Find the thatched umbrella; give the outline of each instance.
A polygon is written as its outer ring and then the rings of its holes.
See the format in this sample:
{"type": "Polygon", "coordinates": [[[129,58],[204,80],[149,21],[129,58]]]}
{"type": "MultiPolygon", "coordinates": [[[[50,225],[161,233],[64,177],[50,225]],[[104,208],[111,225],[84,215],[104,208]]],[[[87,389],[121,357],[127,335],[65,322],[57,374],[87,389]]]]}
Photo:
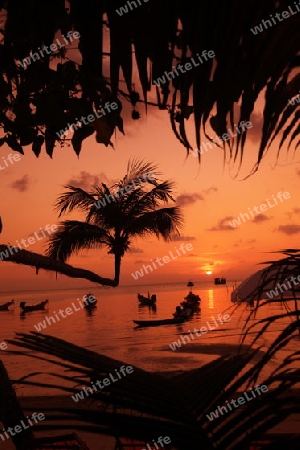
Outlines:
{"type": "MultiPolygon", "coordinates": [[[[294,284],[287,278],[280,280],[280,273],[276,265],[273,267],[268,267],[254,273],[244,280],[231,294],[231,300],[233,303],[242,302],[249,302],[255,300],[267,299],[267,298],[276,300],[285,298],[283,296],[292,296],[299,297],[299,287],[294,287],[300,283],[296,281],[297,284],[294,284]]],[[[298,265],[292,264],[288,267],[290,275],[297,274],[298,272],[298,265]]],[[[296,280],[297,280],[297,277],[292,277],[296,280]]]]}

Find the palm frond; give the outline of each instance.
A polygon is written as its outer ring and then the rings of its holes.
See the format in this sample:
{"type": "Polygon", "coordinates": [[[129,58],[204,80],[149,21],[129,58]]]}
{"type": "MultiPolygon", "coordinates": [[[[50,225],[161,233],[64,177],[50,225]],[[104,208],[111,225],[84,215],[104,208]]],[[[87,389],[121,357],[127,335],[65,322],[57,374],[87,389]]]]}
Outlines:
{"type": "Polygon", "coordinates": [[[142,215],[154,209],[159,207],[163,203],[167,203],[170,201],[175,202],[175,201],[171,194],[175,185],[172,181],[166,180],[166,181],[158,183],[152,189],[147,192],[141,187],[136,189],[131,193],[130,193],[122,205],[122,209],[126,217],[131,221],[133,216],[137,216],[142,215]]]}
{"type": "Polygon", "coordinates": [[[171,240],[171,236],[180,236],[180,230],[183,225],[183,218],[179,208],[177,207],[171,207],[167,208],[163,208],[153,211],[147,212],[131,221],[129,225],[124,227],[124,233],[130,236],[145,236],[153,233],[159,238],[160,236],[167,241],[171,240]]]}
{"type": "MultiPolygon", "coordinates": [[[[201,144],[201,129],[211,140],[216,132],[221,137],[235,123],[251,120],[256,111],[257,102],[262,99],[261,137],[257,152],[255,172],[274,136],[283,131],[283,143],[294,144],[295,149],[299,146],[297,105],[287,113],[287,104],[299,91],[300,81],[295,74],[299,69],[299,17],[294,12],[285,20],[276,23],[275,17],[289,6],[287,0],[245,0],[242,9],[238,0],[220,4],[217,0],[198,2],[187,0],[165,0],[163,4],[155,0],[138,5],[131,13],[119,16],[117,11],[123,4],[118,0],[86,4],[82,2],[71,2],[69,15],[59,2],[47,10],[47,25],[41,30],[39,26],[45,19],[45,14],[33,5],[24,13],[21,6],[13,5],[12,0],[7,0],[7,20],[4,25],[5,40],[10,58],[3,60],[1,98],[8,113],[0,113],[0,123],[5,132],[0,144],[6,143],[15,151],[23,153],[23,146],[31,145],[33,153],[38,157],[44,142],[47,154],[51,157],[56,144],[63,146],[65,141],[59,130],[64,130],[69,122],[77,122],[79,116],[88,116],[99,103],[99,99],[117,103],[119,109],[92,123],[77,129],[71,141],[74,152],[79,155],[82,148],[82,142],[94,133],[98,144],[112,145],[110,139],[116,128],[124,134],[121,98],[132,105],[132,119],[138,119],[140,115],[136,108],[142,103],[155,106],[170,113],[171,126],[175,136],[188,153],[192,148],[191,139],[188,134],[188,120],[194,119],[194,139],[199,149],[201,144]],[[77,29],[85,16],[89,23],[94,23],[93,27],[80,26],[81,40],[86,43],[78,48],[83,64],[72,62],[63,52],[60,66],[55,71],[49,62],[58,55],[51,55],[43,60],[42,71],[39,63],[26,68],[37,82],[30,85],[31,96],[22,97],[22,92],[28,90],[28,80],[18,62],[35,51],[42,41],[50,45],[58,28],[64,30],[67,22],[70,29],[77,29]],[[157,102],[148,102],[147,93],[166,72],[173,76],[156,88],[157,102]],[[196,65],[190,70],[175,74],[174,67],[192,62],[192,57],[196,65]],[[135,63],[143,97],[135,90],[136,72],[133,68],[135,63]],[[109,33],[110,50],[107,54],[107,40],[102,38],[103,28],[109,33]],[[109,58],[110,73],[103,70],[103,57],[109,58]],[[19,29],[19,22],[34,24],[19,29]],[[290,128],[289,121],[295,118],[294,129],[290,128]],[[126,92],[119,87],[121,82],[125,83],[126,92]],[[262,20],[271,22],[263,27],[262,20]],[[31,107],[37,104],[37,112],[31,107]],[[214,51],[213,57],[206,54],[214,51]]],[[[249,134],[247,130],[230,141],[224,141],[222,146],[230,159],[240,166],[249,134]]]]}
{"type": "Polygon", "coordinates": [[[80,188],[69,185],[66,185],[65,188],[70,190],[66,192],[61,195],[55,205],[55,209],[59,212],[59,217],[65,213],[73,211],[74,209],[85,210],[93,205],[95,201],[93,194],[90,194],[80,188]]]}
{"type": "MultiPolygon", "coordinates": [[[[149,439],[157,434],[172,436],[172,445],[181,450],[188,448],[195,450],[199,448],[227,450],[246,450],[252,440],[258,439],[275,425],[281,422],[291,414],[300,412],[299,401],[287,393],[299,380],[300,371],[295,363],[296,359],[284,362],[274,375],[270,375],[261,383],[268,386],[268,392],[259,397],[245,403],[242,408],[238,408],[211,422],[206,415],[233,397],[237,397],[237,388],[242,389],[250,381],[253,388],[252,376],[260,366],[259,362],[248,368],[256,351],[251,352],[234,356],[223,356],[199,368],[178,375],[150,373],[133,366],[133,372],[116,383],[112,383],[104,390],[99,390],[90,396],[89,400],[98,406],[100,401],[106,408],[101,412],[94,409],[91,402],[90,408],[62,408],[59,415],[48,407],[46,416],[50,415],[54,421],[59,421],[60,427],[64,427],[64,421],[80,419],[88,424],[81,428],[97,433],[103,433],[135,439],[149,439]]],[[[74,389],[74,380],[80,380],[86,385],[111,373],[124,363],[77,346],[55,337],[34,332],[29,334],[17,333],[15,340],[7,340],[9,344],[33,351],[34,358],[45,360],[44,354],[54,356],[56,366],[61,363],[64,368],[67,360],[73,368],[73,375],[61,375],[57,369],[54,376],[64,380],[67,392],[78,392],[78,387],[74,389]]],[[[28,383],[28,379],[19,382],[28,383]]]]}
{"type": "Polygon", "coordinates": [[[64,262],[73,254],[82,249],[93,249],[100,248],[104,245],[109,245],[109,237],[106,230],[102,229],[96,225],[93,225],[89,223],[72,220],[61,222],[58,229],[49,239],[49,245],[47,251],[47,255],[49,258],[58,260],[64,262]]]}
{"type": "Polygon", "coordinates": [[[127,167],[127,172],[123,180],[128,184],[133,181],[138,180],[142,180],[149,175],[153,175],[157,177],[162,174],[158,170],[158,166],[151,162],[146,162],[138,158],[134,158],[128,162],[127,167]]]}

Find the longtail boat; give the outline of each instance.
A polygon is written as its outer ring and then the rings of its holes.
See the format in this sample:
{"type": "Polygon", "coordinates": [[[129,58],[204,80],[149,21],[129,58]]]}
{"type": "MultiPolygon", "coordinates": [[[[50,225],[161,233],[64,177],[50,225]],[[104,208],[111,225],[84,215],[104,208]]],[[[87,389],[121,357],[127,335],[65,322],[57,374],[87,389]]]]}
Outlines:
{"type": "Polygon", "coordinates": [[[14,305],[15,301],[14,303],[14,300],[9,301],[11,302],[7,302],[1,305],[0,306],[0,311],[8,311],[11,305],[14,305]]]}
{"type": "Polygon", "coordinates": [[[179,324],[184,323],[186,320],[186,318],[175,318],[171,319],[151,320],[134,320],[133,322],[137,325],[141,327],[151,327],[164,325],[179,324]]]}
{"type": "Polygon", "coordinates": [[[45,310],[46,305],[50,302],[49,301],[47,298],[46,300],[35,305],[32,305],[26,306],[26,302],[22,302],[20,303],[20,307],[22,311],[22,313],[30,312],[40,310],[45,310]]]}

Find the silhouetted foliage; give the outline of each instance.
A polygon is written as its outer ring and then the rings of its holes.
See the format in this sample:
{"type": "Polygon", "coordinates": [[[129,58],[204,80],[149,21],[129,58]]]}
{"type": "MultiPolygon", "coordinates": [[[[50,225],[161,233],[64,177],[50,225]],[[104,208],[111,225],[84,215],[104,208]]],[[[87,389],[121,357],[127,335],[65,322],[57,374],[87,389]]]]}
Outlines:
{"type": "Polygon", "coordinates": [[[87,192],[79,187],[65,186],[67,190],[57,199],[56,208],[60,215],[77,210],[85,214],[85,221],[69,220],[61,222],[58,230],[50,236],[47,254],[49,258],[65,263],[70,256],[84,249],[98,249],[104,247],[108,248],[108,253],[114,255],[115,274],[114,279],[115,287],[119,284],[121,265],[121,261],[126,252],[130,249],[134,238],[154,235],[169,242],[174,236],[179,236],[183,223],[183,219],[180,207],[176,206],[168,206],[169,201],[174,202],[172,195],[174,185],[170,180],[158,181],[157,177],[159,173],[155,164],[134,160],[128,163],[126,175],[120,180],[109,187],[104,183],[87,192]]]}
{"type": "MultiPolygon", "coordinates": [[[[280,148],[285,141],[299,147],[299,102],[292,105],[288,101],[300,92],[300,75],[295,72],[299,68],[300,14],[295,14],[254,34],[250,29],[279,12],[288,10],[289,0],[253,0],[222,2],[215,0],[196,2],[189,0],[154,0],[138,3],[130,8],[123,0],[85,0],[70,0],[67,10],[63,0],[42,3],[37,0],[9,0],[0,2],[1,14],[7,13],[7,20],[3,27],[4,38],[0,47],[0,122],[3,127],[6,142],[14,150],[22,153],[24,146],[31,145],[34,153],[37,157],[44,141],[48,155],[52,156],[56,144],[63,145],[66,139],[55,134],[83,116],[87,116],[107,102],[117,101],[119,109],[77,130],[71,141],[75,152],[79,156],[82,143],[87,137],[96,133],[96,142],[111,145],[110,139],[116,127],[123,133],[120,98],[128,100],[133,106],[132,119],[138,119],[140,115],[136,108],[139,102],[147,102],[147,95],[154,80],[173,70],[175,64],[184,64],[204,50],[214,50],[216,57],[172,79],[172,88],[169,81],[156,88],[158,108],[168,109],[173,132],[187,150],[192,148],[185,129],[186,122],[192,115],[195,121],[196,143],[200,149],[200,129],[207,133],[208,124],[219,137],[226,133],[228,127],[234,128],[234,123],[250,120],[258,97],[265,93],[262,123],[262,137],[257,156],[257,165],[278,133],[282,132],[280,148]],[[80,32],[79,48],[80,64],[66,57],[66,49],[62,47],[24,68],[20,67],[18,62],[45,45],[49,47],[57,37],[58,29],[65,37],[70,29],[80,32]],[[133,52],[135,57],[143,100],[133,87],[133,52]],[[127,91],[119,90],[121,68],[127,91]],[[102,60],[109,55],[109,72],[108,77],[102,60]],[[127,5],[128,12],[118,15],[116,9],[127,5]],[[108,39],[102,38],[109,29],[110,49],[107,54],[108,39]]],[[[233,140],[222,141],[233,160],[242,159],[247,131],[233,140]]]]}
{"type": "MultiPolygon", "coordinates": [[[[77,419],[84,422],[79,429],[99,434],[103,433],[142,441],[150,443],[153,436],[166,435],[172,437],[172,447],[181,450],[215,449],[224,450],[248,450],[252,441],[262,439],[269,430],[300,410],[298,398],[290,389],[296,386],[299,375],[298,363],[299,355],[295,354],[293,360],[286,359],[283,364],[275,363],[271,375],[263,378],[263,382],[268,388],[268,392],[253,401],[244,402],[243,408],[231,408],[216,420],[208,419],[212,411],[217,411],[220,406],[234,397],[256,384],[255,375],[259,374],[271,358],[260,358],[256,363],[253,358],[259,354],[256,349],[237,355],[221,356],[192,370],[175,373],[171,371],[167,373],[148,372],[132,365],[133,373],[119,381],[111,384],[102,391],[93,392],[88,401],[81,406],[65,407],[56,412],[54,407],[44,407],[42,412],[55,423],[50,425],[41,423],[39,427],[43,430],[63,428],[77,419]]],[[[45,373],[34,371],[13,382],[23,385],[31,385],[38,387],[59,389],[70,395],[80,393],[80,386],[86,386],[92,381],[100,380],[118,368],[124,363],[49,335],[33,332],[29,334],[17,333],[15,340],[7,340],[8,343],[20,347],[20,351],[10,351],[16,355],[28,355],[39,360],[44,364],[49,361],[56,368],[45,374],[52,379],[47,384],[35,378],[45,373]]],[[[285,449],[299,448],[299,438],[287,434],[284,440],[279,436],[269,440],[273,443],[265,448],[272,449],[280,448],[279,443],[284,444],[285,449]]],[[[278,356],[275,348],[274,355],[278,356]]]]}

